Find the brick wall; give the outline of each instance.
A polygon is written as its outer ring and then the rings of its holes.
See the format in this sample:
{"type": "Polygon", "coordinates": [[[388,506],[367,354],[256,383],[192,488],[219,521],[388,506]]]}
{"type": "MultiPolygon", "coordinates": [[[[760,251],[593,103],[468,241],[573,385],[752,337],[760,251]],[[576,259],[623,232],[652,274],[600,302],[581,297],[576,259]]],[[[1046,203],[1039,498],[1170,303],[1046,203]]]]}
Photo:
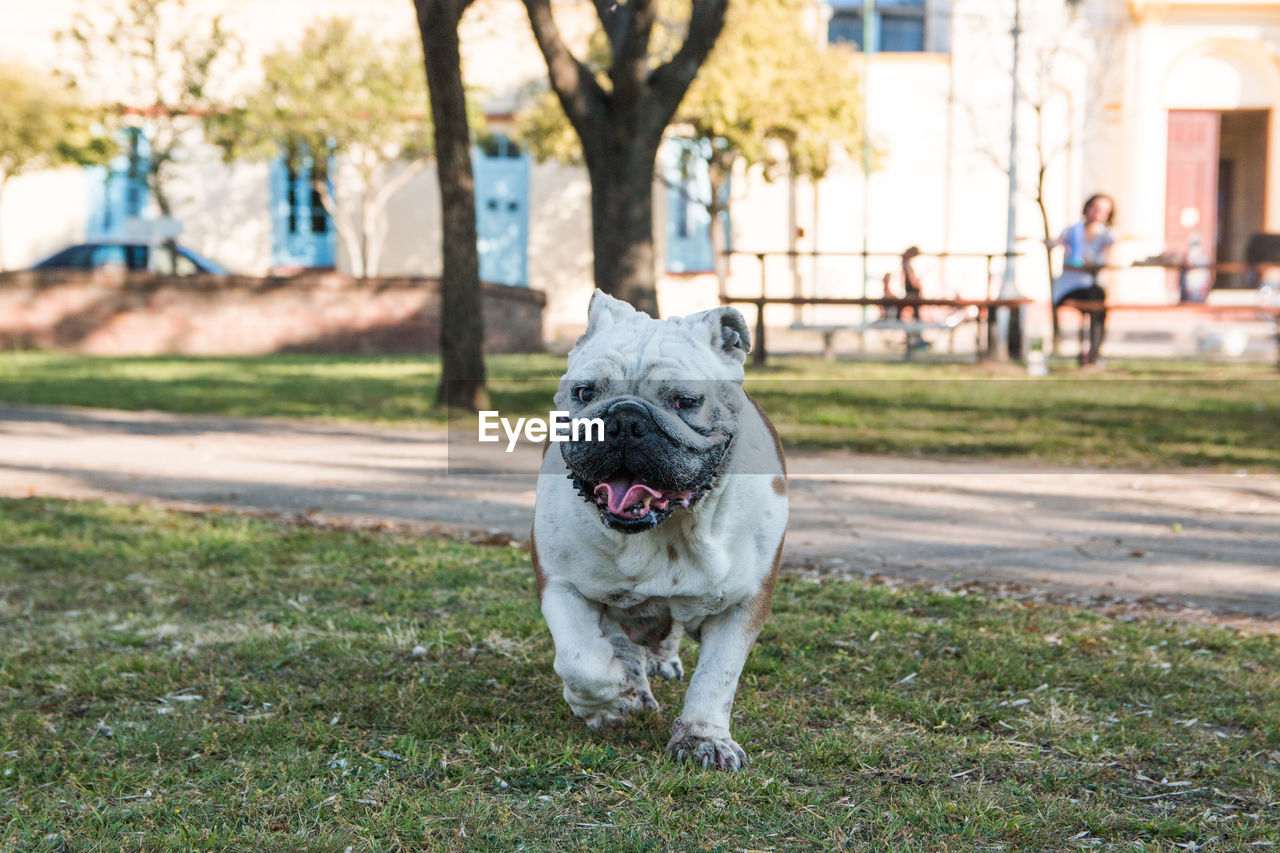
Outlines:
{"type": "MultiPolygon", "coordinates": [[[[284,352],[422,353],[438,351],[440,336],[439,280],[422,278],[355,279],[330,273],[305,273],[297,276],[268,278],[195,276],[181,278],[106,271],[25,271],[0,274],[0,347],[65,350],[102,355],[147,354],[245,355],[284,352]]],[[[487,351],[491,353],[534,352],[543,350],[542,323],[545,294],[525,289],[485,283],[483,290],[487,351]]]]}

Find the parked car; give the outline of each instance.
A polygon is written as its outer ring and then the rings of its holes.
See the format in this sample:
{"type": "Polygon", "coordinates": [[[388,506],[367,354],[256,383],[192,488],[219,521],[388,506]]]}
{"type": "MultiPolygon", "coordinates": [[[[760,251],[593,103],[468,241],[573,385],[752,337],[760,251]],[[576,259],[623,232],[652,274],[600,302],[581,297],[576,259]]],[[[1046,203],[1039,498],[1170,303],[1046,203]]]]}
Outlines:
{"type": "Polygon", "coordinates": [[[143,240],[118,238],[103,238],[90,242],[71,246],[34,265],[33,270],[52,270],[56,269],[91,270],[109,267],[123,268],[132,271],[145,271],[163,275],[230,274],[226,268],[177,243],[165,242],[153,247],[143,240]]]}

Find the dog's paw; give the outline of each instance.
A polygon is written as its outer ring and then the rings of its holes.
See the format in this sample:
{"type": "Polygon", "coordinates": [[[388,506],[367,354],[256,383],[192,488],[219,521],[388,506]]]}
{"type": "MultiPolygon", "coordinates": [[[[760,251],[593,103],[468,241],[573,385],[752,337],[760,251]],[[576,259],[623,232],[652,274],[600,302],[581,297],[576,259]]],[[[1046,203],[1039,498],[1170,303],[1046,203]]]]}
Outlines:
{"type": "Polygon", "coordinates": [[[636,678],[636,671],[614,657],[603,669],[594,672],[565,669],[563,694],[574,715],[584,720],[591,729],[601,730],[615,728],[625,723],[628,718],[641,710],[659,708],[644,677],[636,678]]]}
{"type": "Polygon", "coordinates": [[[684,678],[684,670],[681,660],[677,655],[667,659],[660,659],[650,653],[647,664],[647,673],[649,677],[659,676],[668,680],[679,680],[684,678]]]}
{"type": "Polygon", "coordinates": [[[711,734],[694,734],[683,721],[678,720],[675,725],[673,736],[666,748],[667,753],[676,761],[691,761],[700,765],[705,769],[717,769],[730,772],[737,771],[746,766],[747,760],[745,752],[727,733],[722,736],[711,734]]]}
{"type": "Polygon", "coordinates": [[[614,729],[623,726],[631,716],[643,709],[657,708],[657,704],[651,695],[645,696],[633,690],[624,691],[614,700],[606,703],[587,705],[575,702],[569,695],[566,688],[566,698],[574,715],[582,719],[589,728],[600,731],[614,729]]]}

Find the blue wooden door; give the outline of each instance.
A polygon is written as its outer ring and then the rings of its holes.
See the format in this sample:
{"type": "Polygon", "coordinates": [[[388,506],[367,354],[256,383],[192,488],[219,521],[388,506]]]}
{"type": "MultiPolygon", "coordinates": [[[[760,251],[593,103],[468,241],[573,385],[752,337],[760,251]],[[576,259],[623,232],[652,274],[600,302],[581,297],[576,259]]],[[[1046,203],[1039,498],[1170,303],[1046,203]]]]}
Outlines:
{"type": "Polygon", "coordinates": [[[527,249],[528,227],[529,157],[505,137],[500,135],[489,138],[475,150],[473,158],[477,216],[477,243],[480,267],[480,278],[485,281],[516,286],[527,286],[527,249]]]}
{"type": "MultiPolygon", "coordinates": [[[[274,265],[283,267],[330,268],[334,266],[336,234],[331,217],[324,208],[319,192],[314,188],[313,179],[315,161],[309,154],[291,158],[283,155],[272,160],[269,166],[273,230],[272,256],[274,265]]],[[[327,176],[331,172],[332,160],[326,166],[326,180],[332,193],[332,181],[327,176]]]]}

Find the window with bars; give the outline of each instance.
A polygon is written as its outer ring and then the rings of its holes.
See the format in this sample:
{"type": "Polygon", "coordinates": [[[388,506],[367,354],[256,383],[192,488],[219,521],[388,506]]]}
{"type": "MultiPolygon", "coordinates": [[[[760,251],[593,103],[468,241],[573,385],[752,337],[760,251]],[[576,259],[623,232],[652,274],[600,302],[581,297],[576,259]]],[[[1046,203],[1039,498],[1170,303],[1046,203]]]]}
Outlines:
{"type": "MultiPolygon", "coordinates": [[[[877,52],[923,52],[925,48],[925,0],[876,0],[870,23],[872,46],[877,52]]],[[[864,0],[831,0],[832,12],[828,27],[828,42],[833,43],[847,43],[863,49],[863,21],[865,4],[864,0]]]]}
{"type": "Polygon", "coordinates": [[[331,157],[313,157],[307,151],[286,151],[270,162],[269,177],[271,189],[273,222],[273,264],[282,267],[313,267],[328,268],[333,266],[336,246],[336,230],[323,201],[319,186],[327,186],[332,190],[331,157]]]}
{"type": "Polygon", "coordinates": [[[287,159],[285,165],[287,176],[287,200],[288,208],[287,229],[290,234],[307,233],[323,235],[329,233],[331,221],[325,208],[322,195],[317,188],[316,181],[327,181],[327,164],[323,161],[312,164],[308,158],[305,164],[295,159],[287,159]]]}
{"type": "MultiPolygon", "coordinates": [[[[726,247],[730,239],[729,210],[722,210],[714,227],[708,209],[711,187],[707,164],[710,146],[706,141],[674,137],[665,142],[660,157],[666,191],[666,270],[670,273],[711,272],[715,269],[711,228],[722,228],[726,247]]],[[[727,199],[728,186],[721,189],[727,199]]]]}

